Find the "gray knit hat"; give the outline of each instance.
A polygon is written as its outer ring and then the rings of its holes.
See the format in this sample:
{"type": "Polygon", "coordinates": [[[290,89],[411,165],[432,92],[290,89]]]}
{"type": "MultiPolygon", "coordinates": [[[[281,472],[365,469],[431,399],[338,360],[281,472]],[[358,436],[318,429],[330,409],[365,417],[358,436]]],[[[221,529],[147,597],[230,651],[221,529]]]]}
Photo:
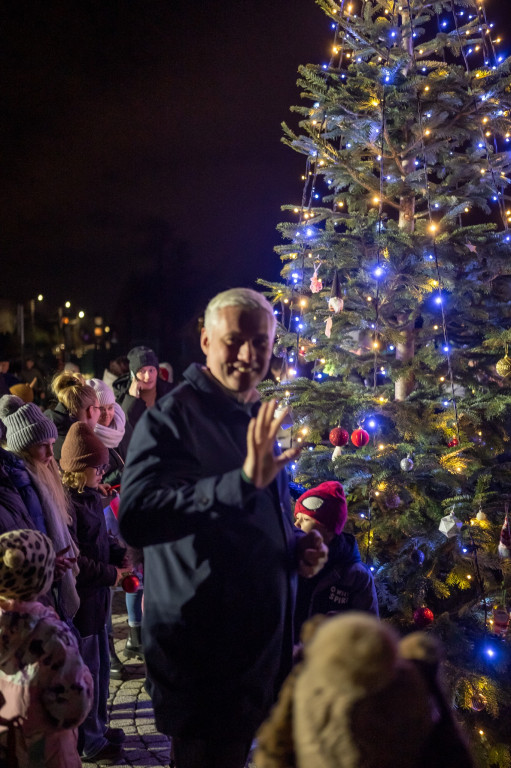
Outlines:
{"type": "Polygon", "coordinates": [[[32,445],[44,442],[50,439],[56,440],[58,434],[56,425],[42,413],[38,406],[33,403],[26,403],[19,397],[12,395],[4,395],[0,400],[0,419],[6,428],[6,446],[9,451],[20,452],[32,445]]]}

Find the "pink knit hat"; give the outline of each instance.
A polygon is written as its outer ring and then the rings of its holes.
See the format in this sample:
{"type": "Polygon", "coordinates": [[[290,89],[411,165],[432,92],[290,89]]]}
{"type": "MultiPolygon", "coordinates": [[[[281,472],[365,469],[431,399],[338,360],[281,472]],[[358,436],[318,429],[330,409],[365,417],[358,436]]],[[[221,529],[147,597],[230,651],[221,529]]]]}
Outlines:
{"type": "Polygon", "coordinates": [[[343,487],[339,481],[326,481],[302,494],[296,501],[294,512],[295,517],[300,513],[307,515],[323,525],[330,533],[341,534],[347,519],[347,505],[343,487]]]}

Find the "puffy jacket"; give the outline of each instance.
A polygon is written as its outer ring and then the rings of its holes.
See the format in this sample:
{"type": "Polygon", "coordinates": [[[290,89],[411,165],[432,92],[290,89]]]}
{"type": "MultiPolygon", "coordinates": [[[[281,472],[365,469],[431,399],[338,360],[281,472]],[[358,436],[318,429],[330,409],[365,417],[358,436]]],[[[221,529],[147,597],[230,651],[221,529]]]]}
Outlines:
{"type": "MultiPolygon", "coordinates": [[[[25,718],[20,729],[15,729],[17,744],[16,753],[21,766],[40,765],[29,756],[35,750],[46,757],[44,765],[77,767],[81,764],[74,745],[74,753],[65,737],[67,729],[75,728],[86,718],[92,702],[93,685],[90,673],[80,656],[76,638],[67,625],[59,620],[53,609],[34,602],[6,601],[0,609],[0,692],[7,702],[1,709],[1,717],[8,719],[18,716],[25,718]],[[61,740],[62,755],[49,761],[45,743],[52,735],[52,752],[61,740]]],[[[0,725],[0,746],[6,745],[7,729],[0,725]]]]}
{"type": "Polygon", "coordinates": [[[21,458],[10,452],[0,448],[0,534],[8,531],[26,528],[39,530],[47,534],[41,503],[30,477],[21,458]]]}

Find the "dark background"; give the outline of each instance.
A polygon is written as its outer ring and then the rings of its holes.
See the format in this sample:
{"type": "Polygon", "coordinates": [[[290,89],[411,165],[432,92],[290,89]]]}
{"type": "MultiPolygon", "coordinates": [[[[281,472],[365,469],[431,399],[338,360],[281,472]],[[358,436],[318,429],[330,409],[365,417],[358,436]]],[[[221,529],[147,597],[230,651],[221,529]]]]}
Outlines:
{"type": "MultiPolygon", "coordinates": [[[[42,292],[47,312],[71,299],[73,309],[104,316],[116,329],[122,343],[152,342],[164,356],[183,356],[195,337],[195,320],[209,298],[219,290],[238,285],[253,286],[256,278],[277,279],[281,264],[272,247],[280,241],[274,226],[282,219],[280,205],[301,201],[303,158],[280,143],[282,119],[296,126],[298,118],[288,108],[300,102],[296,81],[298,64],[328,61],[332,40],[330,21],[312,0],[88,0],[22,0],[4,4],[0,12],[2,118],[0,132],[2,202],[0,207],[1,297],[25,303],[42,292]]],[[[488,0],[488,16],[506,12],[497,0],[488,0]]]]}

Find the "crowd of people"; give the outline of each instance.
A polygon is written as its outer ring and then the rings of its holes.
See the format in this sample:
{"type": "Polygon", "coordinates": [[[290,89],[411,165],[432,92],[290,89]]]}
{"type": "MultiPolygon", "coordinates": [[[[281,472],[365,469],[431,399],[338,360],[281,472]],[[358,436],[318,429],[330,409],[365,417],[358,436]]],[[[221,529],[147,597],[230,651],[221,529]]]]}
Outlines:
{"type": "MultiPolygon", "coordinates": [[[[354,536],[344,531],[348,513],[342,484],[331,480],[303,493],[292,510],[286,465],[300,453],[294,446],[281,453],[276,442],[286,415],[273,400],[261,402],[257,388],[269,369],[276,321],[267,299],[251,289],[233,289],[217,295],[207,306],[200,340],[206,363],[190,365],[177,387],[153,350],[141,345],[130,350],[116,377],[109,371],[101,378],[86,378],[76,370],[62,370],[53,377],[50,396],[36,397],[34,365],[31,381],[12,381],[2,368],[0,410],[0,626],[24,627],[22,645],[28,649],[13,656],[0,646],[0,702],[13,685],[18,685],[17,707],[0,708],[0,755],[15,748],[19,765],[30,765],[35,753],[48,768],[77,768],[83,759],[108,764],[122,759],[123,732],[106,721],[109,678],[123,675],[123,666],[112,647],[111,588],[122,584],[127,575],[136,573],[141,588],[125,596],[129,635],[124,653],[144,659],[158,729],[171,737],[176,768],[244,768],[256,733],[268,714],[298,654],[301,626],[313,615],[359,610],[379,616],[373,576],[362,562],[354,536]],[[43,667],[47,663],[44,648],[32,642],[44,621],[51,623],[77,678],[73,717],[50,717],[46,705],[50,683],[41,685],[43,667]],[[40,549],[46,576],[26,594],[9,588],[12,581],[22,584],[40,549]]],[[[438,714],[432,703],[430,717],[432,727],[438,714]]]]}

